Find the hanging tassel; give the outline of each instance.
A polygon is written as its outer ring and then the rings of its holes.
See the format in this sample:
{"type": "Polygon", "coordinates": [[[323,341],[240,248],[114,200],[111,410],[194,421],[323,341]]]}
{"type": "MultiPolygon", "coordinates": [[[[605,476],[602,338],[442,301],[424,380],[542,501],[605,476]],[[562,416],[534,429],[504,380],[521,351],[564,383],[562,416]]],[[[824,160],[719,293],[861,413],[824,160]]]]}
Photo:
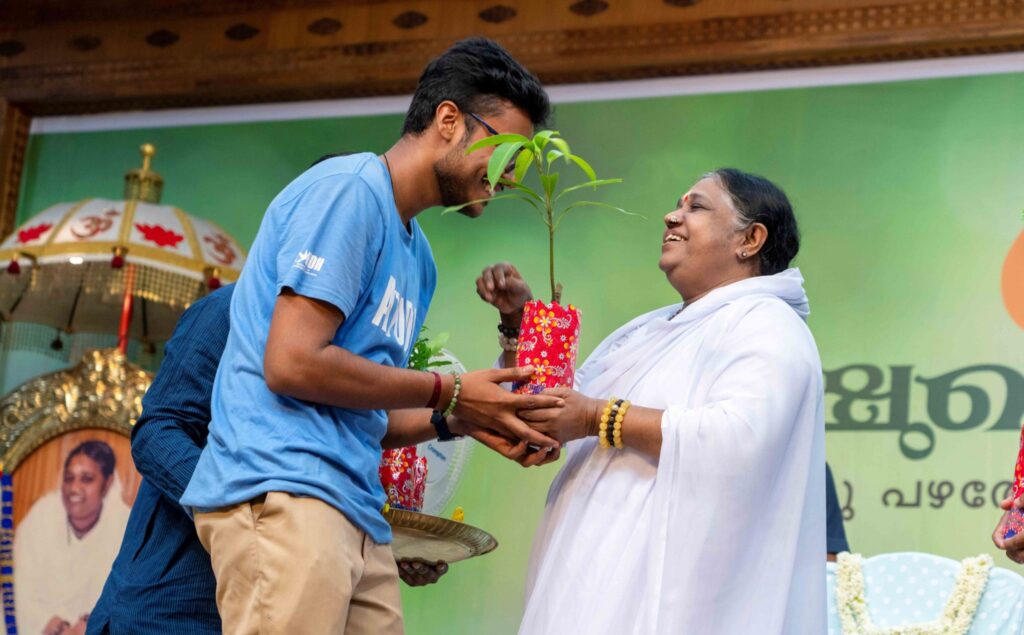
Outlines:
{"type": "Polygon", "coordinates": [[[19,275],[21,271],[20,265],[16,258],[12,258],[7,268],[7,273],[13,275],[19,275]]]}
{"type": "Polygon", "coordinates": [[[125,248],[119,246],[113,248],[114,255],[111,261],[111,269],[119,269],[123,268],[125,261],[124,256],[126,252],[125,248]]]}
{"type": "Polygon", "coordinates": [[[206,283],[209,291],[214,291],[218,289],[223,285],[219,277],[219,269],[215,267],[208,267],[204,270],[207,277],[206,283]]]}

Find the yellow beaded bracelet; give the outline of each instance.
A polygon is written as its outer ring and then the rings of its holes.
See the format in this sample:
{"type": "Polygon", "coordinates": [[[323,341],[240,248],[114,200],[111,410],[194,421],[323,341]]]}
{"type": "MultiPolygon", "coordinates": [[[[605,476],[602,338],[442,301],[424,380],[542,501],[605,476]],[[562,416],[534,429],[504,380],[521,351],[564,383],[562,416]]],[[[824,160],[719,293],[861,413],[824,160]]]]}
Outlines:
{"type": "Polygon", "coordinates": [[[599,420],[598,436],[599,442],[599,446],[603,449],[610,449],[612,445],[608,438],[607,434],[609,426],[613,424],[612,410],[617,398],[612,397],[606,405],[599,420]]]}
{"type": "Polygon", "coordinates": [[[622,439],[622,426],[626,413],[632,403],[626,399],[619,407],[615,417],[613,428],[613,437],[614,447],[618,449],[625,448],[622,439]]]}

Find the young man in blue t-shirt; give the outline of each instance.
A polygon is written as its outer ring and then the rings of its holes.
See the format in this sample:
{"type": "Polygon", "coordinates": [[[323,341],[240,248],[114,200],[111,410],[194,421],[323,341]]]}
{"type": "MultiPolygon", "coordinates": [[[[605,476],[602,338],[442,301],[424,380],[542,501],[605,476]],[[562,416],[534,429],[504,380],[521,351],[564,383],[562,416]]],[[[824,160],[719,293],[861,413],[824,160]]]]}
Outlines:
{"type": "MultiPolygon", "coordinates": [[[[436,270],[428,243],[414,217],[427,208],[489,198],[485,177],[490,151],[465,154],[471,144],[493,133],[528,134],[549,115],[548,98],[536,78],[493,41],[472,38],[458,43],[426,67],[413,97],[400,140],[380,157],[367,153],[335,158],[317,164],[286,187],[269,205],[232,298],[228,339],[214,384],[208,442],[180,502],[195,512],[197,533],[210,555],[217,582],[217,602],[225,633],[401,633],[403,628],[390,528],[380,512],[386,499],[376,473],[389,410],[427,407],[452,413],[492,434],[551,449],[558,443],[531,429],[516,416],[516,410],[563,405],[557,398],[508,394],[498,383],[527,377],[531,369],[489,370],[446,376],[403,369],[434,293],[436,270]]],[[[483,203],[463,209],[469,217],[482,215],[483,203]]],[[[524,462],[542,462],[546,453],[538,451],[524,462]]]]}

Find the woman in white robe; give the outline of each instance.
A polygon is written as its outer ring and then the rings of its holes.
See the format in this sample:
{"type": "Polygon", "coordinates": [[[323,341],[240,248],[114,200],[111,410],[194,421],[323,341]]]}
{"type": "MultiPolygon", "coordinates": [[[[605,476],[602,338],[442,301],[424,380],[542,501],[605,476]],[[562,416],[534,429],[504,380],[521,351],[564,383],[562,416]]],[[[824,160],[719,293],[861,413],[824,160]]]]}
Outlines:
{"type": "Polygon", "coordinates": [[[19,633],[24,635],[84,633],[88,616],[99,597],[122,539],[130,511],[122,498],[122,488],[114,470],[116,458],[110,446],[101,440],[84,441],[71,451],[65,461],[61,487],[40,497],[32,506],[16,529],[14,540],[14,581],[15,613],[19,633]]]}
{"type": "MultiPolygon", "coordinates": [[[[787,269],[799,246],[795,217],[784,194],[769,181],[734,170],[720,170],[699,180],[666,218],[660,267],[684,301],[638,317],[609,336],[577,371],[576,388],[547,391],[565,397],[565,408],[520,412],[538,430],[566,443],[567,460],[552,485],[531,554],[521,634],[579,633],[728,635],[819,634],[826,631],[825,544],[825,483],[823,390],[819,355],[807,325],[808,304],[798,269],[787,269]],[[612,396],[632,401],[621,426],[623,450],[598,446],[598,418],[612,396]]],[[[499,308],[506,323],[515,323],[516,312],[530,296],[529,288],[510,264],[488,268],[478,282],[479,295],[499,308]]]]}

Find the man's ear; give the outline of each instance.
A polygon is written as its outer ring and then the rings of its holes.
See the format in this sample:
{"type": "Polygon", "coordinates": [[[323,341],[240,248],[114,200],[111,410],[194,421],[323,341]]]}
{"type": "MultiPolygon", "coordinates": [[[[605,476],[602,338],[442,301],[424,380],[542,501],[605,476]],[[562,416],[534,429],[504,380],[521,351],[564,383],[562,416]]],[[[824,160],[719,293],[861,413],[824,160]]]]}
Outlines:
{"type": "Polygon", "coordinates": [[[449,143],[454,142],[461,141],[465,131],[465,120],[462,112],[456,104],[449,100],[444,100],[436,107],[433,125],[440,137],[449,143]]]}

